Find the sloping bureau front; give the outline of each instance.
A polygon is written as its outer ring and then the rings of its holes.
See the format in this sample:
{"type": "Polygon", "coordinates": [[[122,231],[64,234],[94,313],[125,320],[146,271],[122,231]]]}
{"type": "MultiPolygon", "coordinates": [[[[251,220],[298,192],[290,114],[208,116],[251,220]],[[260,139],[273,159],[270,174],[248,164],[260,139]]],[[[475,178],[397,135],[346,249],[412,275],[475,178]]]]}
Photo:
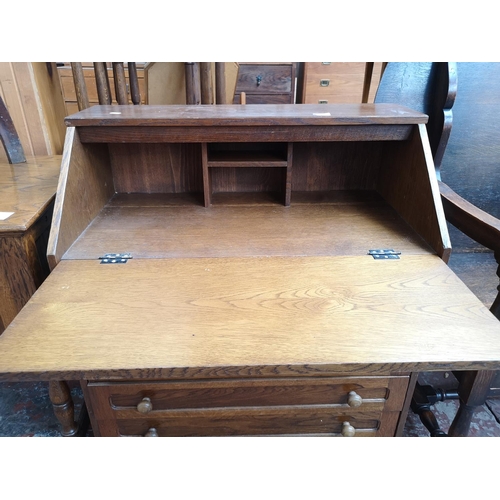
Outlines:
{"type": "Polygon", "coordinates": [[[96,436],[283,435],[393,436],[401,433],[417,372],[424,370],[496,369],[500,367],[500,324],[445,264],[450,248],[424,126],[426,116],[393,105],[364,106],[255,105],[249,106],[95,107],[68,118],[69,128],[50,241],[51,275],[0,338],[0,377],[17,380],[81,380],[96,436]],[[209,167],[208,178],[204,156],[212,151],[223,154],[232,164],[209,167]],[[285,165],[266,164],[269,151],[284,151],[288,157],[285,165]],[[105,253],[126,254],[125,263],[119,258],[104,260],[105,253]]]}

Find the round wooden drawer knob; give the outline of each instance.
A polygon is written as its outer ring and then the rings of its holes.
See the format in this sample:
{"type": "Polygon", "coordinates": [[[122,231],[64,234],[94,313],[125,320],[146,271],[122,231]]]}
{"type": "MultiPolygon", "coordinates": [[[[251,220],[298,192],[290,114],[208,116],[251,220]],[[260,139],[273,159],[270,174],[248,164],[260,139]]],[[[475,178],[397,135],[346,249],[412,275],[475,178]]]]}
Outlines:
{"type": "Polygon", "coordinates": [[[153,410],[153,406],[150,398],[146,397],[144,397],[141,402],[137,405],[137,410],[141,413],[148,413],[153,410]]]}
{"type": "Polygon", "coordinates": [[[343,421],[341,435],[344,437],[351,437],[355,436],[356,431],[354,427],[350,425],[350,423],[346,421],[344,423],[343,421]]]}
{"type": "Polygon", "coordinates": [[[362,397],[358,395],[355,391],[351,391],[350,393],[349,391],[347,403],[351,408],[355,408],[361,406],[363,402],[363,401],[362,397]]]}
{"type": "Polygon", "coordinates": [[[145,435],[145,437],[159,437],[157,430],[154,428],[150,428],[145,435]]]}

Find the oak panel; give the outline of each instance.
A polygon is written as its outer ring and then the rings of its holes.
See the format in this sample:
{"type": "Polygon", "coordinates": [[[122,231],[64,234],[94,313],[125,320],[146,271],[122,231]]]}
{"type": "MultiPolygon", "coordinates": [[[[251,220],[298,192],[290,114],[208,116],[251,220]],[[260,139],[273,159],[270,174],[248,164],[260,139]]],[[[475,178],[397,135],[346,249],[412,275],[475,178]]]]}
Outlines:
{"type": "Polygon", "coordinates": [[[96,259],[108,252],[131,252],[135,258],[212,257],[338,255],[366,255],[371,248],[393,248],[406,254],[424,254],[432,252],[419,236],[413,232],[395,211],[373,192],[340,192],[334,193],[293,193],[291,207],[285,207],[277,202],[260,204],[237,204],[238,199],[249,200],[239,193],[234,195],[236,203],[225,199],[223,205],[215,203],[209,210],[199,204],[190,206],[185,198],[155,195],[154,199],[144,195],[118,195],[106,206],[64,255],[63,259],[96,259]],[[177,206],[173,204],[177,199],[185,201],[177,206]],[[312,198],[316,204],[305,203],[312,198]]]}
{"type": "Polygon", "coordinates": [[[500,369],[500,326],[493,316],[437,256],[423,255],[382,262],[366,257],[133,259],[124,265],[102,265],[95,261],[62,261],[4,333],[0,355],[0,373],[4,376],[27,378],[107,379],[208,377],[333,374],[389,374],[395,371],[433,370],[473,368],[500,369]]]}

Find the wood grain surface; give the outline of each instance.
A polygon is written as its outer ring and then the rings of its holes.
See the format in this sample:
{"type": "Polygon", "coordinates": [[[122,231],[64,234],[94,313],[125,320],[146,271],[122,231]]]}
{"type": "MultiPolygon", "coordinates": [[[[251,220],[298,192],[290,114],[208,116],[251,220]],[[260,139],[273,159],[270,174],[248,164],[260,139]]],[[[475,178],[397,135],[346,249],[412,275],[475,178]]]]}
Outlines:
{"type": "Polygon", "coordinates": [[[94,218],[114,193],[114,188],[107,148],[101,145],[84,146],[80,143],[77,131],[73,128],[68,128],[63,156],[61,164],[61,173],[58,185],[51,231],[48,243],[47,254],[50,266],[53,268],[67,249],[94,218]]]}
{"type": "Polygon", "coordinates": [[[132,259],[126,265],[102,265],[97,261],[61,261],[0,338],[0,372],[3,379],[151,379],[281,375],[374,374],[386,375],[392,372],[478,368],[495,369],[500,368],[500,323],[436,255],[405,256],[400,260],[378,261],[368,257],[132,259]]]}
{"type": "Polygon", "coordinates": [[[140,106],[94,106],[66,118],[65,123],[70,126],[141,126],[145,125],[154,127],[173,126],[209,126],[213,125],[226,126],[230,125],[235,126],[298,125],[356,125],[379,124],[414,124],[427,122],[427,116],[400,105],[384,104],[340,104],[328,105],[306,104],[299,105],[289,104],[257,104],[250,106],[218,105],[200,105],[196,106],[182,105],[162,106],[158,105],[140,106]]]}
{"type": "Polygon", "coordinates": [[[337,255],[366,255],[371,248],[393,248],[406,254],[427,254],[433,252],[425,243],[384,200],[374,192],[343,191],[324,193],[324,201],[318,201],[318,193],[298,193],[293,195],[291,207],[286,207],[278,203],[257,205],[214,204],[211,208],[181,203],[186,198],[168,195],[117,195],[98,215],[64,255],[63,259],[96,259],[105,253],[131,252],[134,258],[211,257],[337,255]],[[317,200],[313,204],[306,201],[317,200]]]}
{"type": "Polygon", "coordinates": [[[61,163],[61,156],[50,156],[46,157],[27,157],[27,163],[12,165],[6,162],[0,162],[0,212],[15,212],[5,220],[0,220],[0,236],[9,233],[18,233],[27,229],[36,221],[41,214],[55,198],[61,163]]]}

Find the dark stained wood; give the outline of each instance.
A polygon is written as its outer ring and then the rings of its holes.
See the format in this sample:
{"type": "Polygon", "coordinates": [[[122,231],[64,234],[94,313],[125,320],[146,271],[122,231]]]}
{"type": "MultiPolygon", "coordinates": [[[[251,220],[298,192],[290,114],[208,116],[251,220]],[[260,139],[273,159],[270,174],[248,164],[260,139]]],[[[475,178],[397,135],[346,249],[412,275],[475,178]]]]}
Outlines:
{"type": "Polygon", "coordinates": [[[1,96],[0,97],[0,139],[5,150],[9,163],[14,164],[27,162],[26,161],[23,148],[13,122],[6,106],[1,96]]]}
{"type": "Polygon", "coordinates": [[[330,405],[345,409],[349,408],[348,399],[350,391],[355,391],[361,398],[359,409],[371,411],[389,410],[397,411],[402,409],[408,377],[338,377],[334,378],[324,377],[316,378],[305,378],[229,380],[192,382],[157,382],[134,384],[90,382],[88,388],[105,403],[98,406],[99,419],[120,418],[142,418],[143,414],[137,408],[146,396],[149,403],[149,413],[175,409],[195,409],[225,407],[316,405],[330,405]],[[395,390],[398,384],[403,385],[403,390],[395,390]]]}
{"type": "Polygon", "coordinates": [[[193,62],[186,62],[185,65],[186,94],[186,103],[189,105],[197,105],[201,104],[201,91],[200,70],[199,63],[193,62]]]}
{"type": "Polygon", "coordinates": [[[226,104],[226,92],[225,69],[225,62],[215,62],[215,70],[216,92],[216,104],[226,104]]]}
{"type": "Polygon", "coordinates": [[[49,395],[55,414],[61,425],[62,429],[61,434],[66,437],[75,436],[78,431],[78,426],[74,418],[74,406],[69,387],[66,381],[49,381],[49,395]]]}
{"type": "Polygon", "coordinates": [[[233,102],[233,104],[243,104],[242,98],[245,94],[245,104],[259,104],[294,103],[295,93],[295,63],[268,63],[264,64],[252,63],[239,63],[238,70],[238,74],[233,102]]]}
{"type": "Polygon", "coordinates": [[[275,126],[286,125],[290,126],[311,125],[398,125],[427,123],[427,116],[403,106],[391,104],[337,104],[327,105],[307,104],[299,105],[283,104],[279,105],[258,105],[246,108],[232,105],[221,105],[217,106],[203,105],[198,106],[176,105],[167,106],[155,105],[137,107],[103,106],[95,106],[64,119],[68,126],[99,126],[104,134],[103,127],[126,126],[149,126],[153,128],[160,127],[185,126],[197,127],[202,126],[226,125],[247,127],[256,126],[275,126]]]}
{"type": "Polygon", "coordinates": [[[292,192],[311,191],[326,191],[343,189],[350,190],[375,190],[382,158],[383,149],[379,142],[365,142],[353,141],[351,142],[325,142],[319,143],[311,142],[294,144],[294,165],[292,187],[292,192]]]}
{"type": "MultiPolygon", "coordinates": [[[[378,431],[382,420],[382,414],[378,412],[352,413],[345,415],[339,415],[327,408],[290,407],[289,409],[264,409],[256,408],[230,412],[222,410],[208,410],[193,412],[175,412],[162,417],[161,419],[152,417],[144,420],[118,420],[107,423],[114,428],[111,435],[120,436],[145,436],[149,429],[154,428],[159,436],[215,436],[276,435],[304,435],[341,436],[342,424],[348,420],[355,429],[355,436],[365,437],[379,435],[378,431]]],[[[394,423],[391,429],[386,429],[386,436],[394,435],[394,423]]],[[[397,419],[398,412],[393,412],[397,419]]]]}
{"type": "Polygon", "coordinates": [[[115,192],[132,193],[160,193],[203,192],[201,165],[201,152],[199,144],[175,144],[115,144],[109,145],[109,154],[114,182],[115,192]],[[141,171],[141,175],[136,174],[141,171]]]}
{"type": "Polygon", "coordinates": [[[361,103],[367,103],[368,101],[371,83],[373,73],[374,63],[375,62],[366,62],[365,65],[365,69],[363,87],[361,103]]]}
{"type": "Polygon", "coordinates": [[[141,98],[140,94],[138,78],[137,73],[137,66],[135,62],[128,62],[127,64],[128,70],[130,90],[130,94],[133,105],[141,105],[141,98]]]}
{"type": "Polygon", "coordinates": [[[101,62],[94,62],[94,69],[97,89],[99,102],[100,105],[111,105],[112,101],[111,91],[109,81],[107,69],[107,63],[101,62]]]}
{"type": "Polygon", "coordinates": [[[81,110],[88,108],[90,105],[84,76],[82,64],[81,62],[72,62],[71,66],[77,101],[78,109],[81,110]]]}
{"type": "Polygon", "coordinates": [[[144,127],[138,126],[123,127],[119,126],[102,128],[94,126],[86,127],[79,127],[80,136],[82,143],[138,143],[145,144],[175,142],[189,143],[210,142],[235,142],[236,140],[246,142],[308,142],[315,141],[319,142],[336,141],[380,141],[407,140],[411,134],[412,125],[361,125],[357,127],[339,125],[310,127],[310,125],[300,126],[272,126],[272,133],[261,126],[239,128],[232,124],[221,126],[152,127],[146,131],[144,127]]]}
{"type": "Polygon", "coordinates": [[[212,63],[208,62],[200,62],[200,73],[201,95],[201,104],[214,104],[214,92],[212,80],[212,71],[211,69],[212,63]]]}
{"type": "Polygon", "coordinates": [[[420,63],[388,63],[381,79],[375,98],[375,103],[397,103],[428,115],[427,131],[436,168],[439,168],[451,132],[452,122],[452,112],[457,90],[456,63],[450,62],[433,63],[428,62],[420,63]]]}
{"type": "Polygon", "coordinates": [[[113,69],[115,92],[116,100],[119,105],[124,105],[128,104],[128,98],[127,87],[123,62],[113,62],[112,65],[113,69]]]}

